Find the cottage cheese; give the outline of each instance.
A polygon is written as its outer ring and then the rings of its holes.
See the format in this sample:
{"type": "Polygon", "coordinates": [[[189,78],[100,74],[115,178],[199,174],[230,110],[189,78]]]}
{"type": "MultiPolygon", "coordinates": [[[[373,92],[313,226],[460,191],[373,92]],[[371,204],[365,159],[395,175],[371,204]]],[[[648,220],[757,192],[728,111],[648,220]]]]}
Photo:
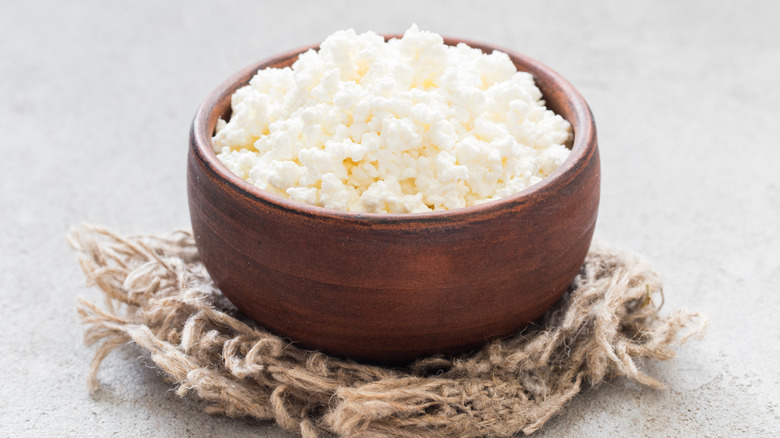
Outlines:
{"type": "Polygon", "coordinates": [[[546,108],[541,94],[529,73],[518,72],[506,53],[495,51],[489,55],[463,44],[453,47],[444,45],[440,35],[411,27],[402,38],[388,41],[371,32],[358,35],[352,30],[336,32],[325,40],[318,51],[303,52],[291,68],[259,70],[249,83],[232,96],[232,116],[228,122],[220,120],[213,141],[214,151],[227,168],[251,184],[282,197],[327,208],[360,212],[413,213],[466,207],[508,196],[535,184],[558,168],[567,157],[572,136],[570,123],[546,108]]]}

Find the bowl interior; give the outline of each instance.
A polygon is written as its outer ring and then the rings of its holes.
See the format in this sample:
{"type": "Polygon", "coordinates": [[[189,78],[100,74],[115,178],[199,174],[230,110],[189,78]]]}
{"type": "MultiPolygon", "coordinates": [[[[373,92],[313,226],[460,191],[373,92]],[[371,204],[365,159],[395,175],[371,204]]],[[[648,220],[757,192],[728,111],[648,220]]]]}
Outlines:
{"type": "MultiPolygon", "coordinates": [[[[487,53],[498,50],[508,54],[518,70],[532,73],[548,108],[568,121],[572,127],[574,138],[570,146],[571,153],[561,166],[541,181],[511,196],[473,206],[450,210],[420,213],[359,213],[336,210],[301,203],[281,197],[253,186],[232,173],[217,159],[212,147],[211,139],[214,134],[219,119],[228,120],[231,115],[231,96],[239,88],[244,87],[259,69],[291,67],[300,54],[310,49],[318,49],[318,44],[291,51],[244,68],[226,81],[206,99],[196,115],[192,128],[199,155],[228,181],[250,195],[283,208],[294,210],[302,214],[327,216],[344,220],[368,221],[390,223],[401,221],[421,222],[449,220],[456,216],[460,219],[466,219],[473,214],[482,215],[501,209],[503,204],[515,202],[545,188],[559,177],[577,170],[578,165],[589,159],[595,148],[595,125],[589,108],[584,99],[569,82],[545,65],[529,57],[490,45],[458,39],[444,37],[444,42],[449,45],[463,43],[487,53]]],[[[400,38],[400,35],[386,35],[385,39],[400,38]]]]}

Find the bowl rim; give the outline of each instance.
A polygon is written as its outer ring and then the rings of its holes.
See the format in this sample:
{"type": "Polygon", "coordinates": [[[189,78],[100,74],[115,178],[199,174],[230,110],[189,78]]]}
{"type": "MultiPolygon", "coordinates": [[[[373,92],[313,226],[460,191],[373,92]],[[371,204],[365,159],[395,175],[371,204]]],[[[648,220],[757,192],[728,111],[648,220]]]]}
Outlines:
{"type": "MultiPolygon", "coordinates": [[[[530,57],[498,46],[459,38],[443,37],[444,43],[448,45],[466,44],[487,53],[497,50],[506,53],[514,63],[523,66],[517,71],[526,71],[533,75],[536,86],[541,89],[540,82],[560,91],[560,95],[571,105],[573,120],[563,117],[571,124],[574,135],[570,154],[561,166],[539,182],[507,197],[471,206],[447,210],[417,213],[365,213],[345,211],[307,204],[282,197],[250,184],[228,169],[217,157],[213,150],[211,140],[219,115],[214,112],[220,104],[224,105],[238,88],[245,86],[259,69],[277,66],[290,61],[310,49],[319,49],[320,43],[297,48],[256,62],[236,72],[212,91],[197,109],[190,128],[190,148],[210,172],[226,186],[242,195],[250,197],[266,206],[288,213],[313,219],[345,221],[363,225],[438,224],[445,222],[469,222],[481,220],[508,212],[534,199],[548,196],[572,180],[583,171],[597,150],[596,129],[592,113],[586,101],[570,82],[549,67],[530,57]]],[[[403,36],[398,34],[379,34],[387,40],[403,36]]],[[[542,96],[549,110],[551,104],[547,95],[543,91],[542,96]]]]}

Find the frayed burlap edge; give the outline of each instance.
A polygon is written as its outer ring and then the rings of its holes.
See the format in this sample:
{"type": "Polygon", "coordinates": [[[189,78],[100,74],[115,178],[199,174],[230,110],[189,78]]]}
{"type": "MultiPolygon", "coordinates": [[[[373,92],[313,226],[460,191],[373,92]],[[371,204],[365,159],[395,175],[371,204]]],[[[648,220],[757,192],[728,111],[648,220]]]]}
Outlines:
{"type": "Polygon", "coordinates": [[[703,335],[707,320],[698,314],[679,311],[662,318],[653,296],[662,297],[660,278],[633,254],[595,243],[569,293],[537,324],[511,338],[491,343],[472,354],[454,358],[433,357],[420,359],[404,368],[389,368],[353,362],[302,349],[240,317],[233,306],[214,287],[199,259],[191,234],[181,231],[166,237],[147,236],[123,237],[103,228],[86,225],[69,233],[69,241],[78,254],[89,284],[99,287],[107,297],[103,309],[81,298],[78,313],[86,328],[86,344],[99,344],[87,381],[91,392],[98,388],[97,374],[101,361],[113,350],[132,341],[150,353],[151,359],[174,385],[179,396],[192,392],[210,403],[206,412],[234,417],[247,416],[274,421],[283,428],[310,438],[326,431],[345,436],[505,436],[536,431],[586,385],[595,385],[606,379],[621,376],[658,389],[662,384],[638,370],[637,361],[646,358],[666,360],[674,356],[674,348],[694,336],[703,335]]]}

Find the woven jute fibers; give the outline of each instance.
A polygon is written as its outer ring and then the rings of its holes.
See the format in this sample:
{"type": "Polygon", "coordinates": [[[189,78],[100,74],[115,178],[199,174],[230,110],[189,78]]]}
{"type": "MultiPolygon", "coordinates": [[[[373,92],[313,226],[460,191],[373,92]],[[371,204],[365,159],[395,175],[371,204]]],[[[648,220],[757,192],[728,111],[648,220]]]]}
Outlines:
{"type": "Polygon", "coordinates": [[[214,286],[199,259],[191,234],[182,231],[164,237],[150,236],[123,237],[100,227],[84,226],[68,235],[90,284],[97,286],[106,296],[103,308],[81,299],[78,313],[86,326],[86,343],[98,345],[87,384],[92,392],[98,388],[97,372],[101,362],[112,350],[132,342],[143,348],[182,397],[191,392],[209,402],[208,413],[273,421],[285,429],[310,438],[327,432],[347,436],[508,436],[536,431],[587,385],[596,385],[608,378],[622,376],[653,388],[662,384],[638,370],[638,363],[645,359],[672,359],[676,347],[691,337],[703,334],[707,320],[697,314],[679,311],[667,316],[659,316],[662,285],[657,275],[631,253],[594,244],[579,275],[559,303],[539,321],[513,337],[492,343],[461,357],[427,357],[398,369],[362,364],[302,349],[243,318],[214,286]]]}

